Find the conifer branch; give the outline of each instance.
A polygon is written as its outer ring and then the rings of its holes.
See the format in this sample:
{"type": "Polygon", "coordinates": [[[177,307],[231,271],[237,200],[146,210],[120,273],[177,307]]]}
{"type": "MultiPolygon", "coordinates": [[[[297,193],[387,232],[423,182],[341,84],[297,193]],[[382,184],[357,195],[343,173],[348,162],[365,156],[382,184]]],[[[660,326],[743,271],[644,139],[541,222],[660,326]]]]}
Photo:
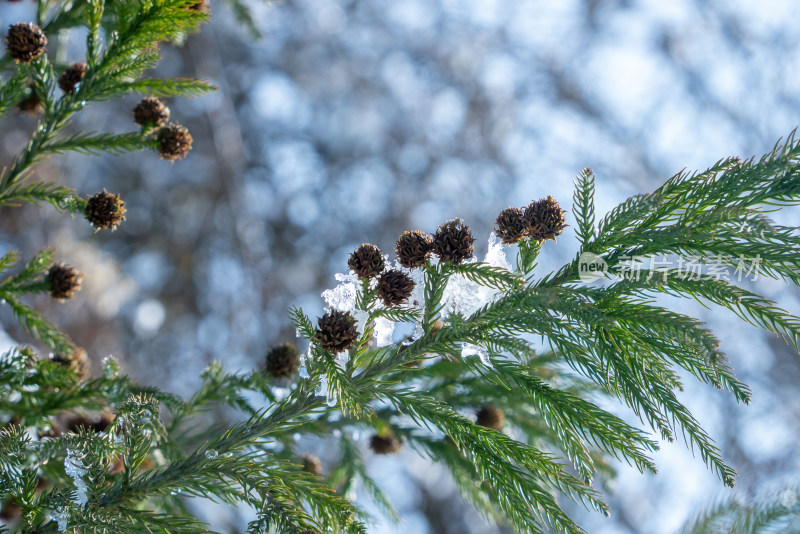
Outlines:
{"type": "Polygon", "coordinates": [[[593,239],[595,231],[595,216],[594,197],[595,177],[591,169],[586,168],[580,172],[575,182],[576,187],[573,198],[573,213],[577,222],[576,235],[579,242],[582,246],[582,250],[586,250],[586,248],[593,239]]]}
{"type": "MultiPolygon", "coordinates": [[[[201,389],[187,400],[133,382],[109,359],[100,378],[88,379],[67,337],[20,299],[26,294],[48,292],[56,299],[70,298],[80,284],[79,274],[44,251],[0,283],[0,295],[23,327],[55,352],[52,358],[37,358],[31,349],[16,349],[0,358],[0,416],[11,424],[0,430],[0,501],[12,499],[23,507],[18,531],[212,532],[183,506],[183,499],[203,498],[256,510],[250,532],[366,532],[365,516],[350,500],[359,483],[388,516],[397,516],[388,499],[367,472],[364,457],[350,430],[375,431],[369,443],[374,453],[391,454],[406,444],[449,467],[458,488],[483,514],[523,532],[583,533],[557,503],[562,495],[604,514],[609,511],[592,482],[610,457],[655,474],[653,432],[670,441],[678,434],[728,486],[736,477],[712,439],[676,395],[686,375],[732,393],[739,402],[748,403],[751,390],[736,378],[713,332],[698,319],[672,311],[652,299],[663,293],[730,309],[742,319],[800,346],[800,320],[764,297],[707,273],[691,277],[676,268],[641,268],[640,261],[680,257],[729,274],[758,257],[758,273],[799,286],[798,229],[778,226],[766,214],[767,209],[800,203],[800,144],[793,135],[759,160],[723,159],[702,173],[678,173],[652,193],[632,197],[598,220],[594,204],[595,176],[586,168],[576,179],[572,214],[581,253],[553,273],[538,274],[536,260],[567,227],[565,212],[550,195],[502,213],[484,261],[476,260],[473,233],[461,219],[444,222],[433,235],[408,231],[398,242],[398,264],[392,270],[374,244],[355,250],[337,288],[325,292],[326,313],[315,322],[299,308],[290,309],[290,320],[309,346],[302,355],[292,346],[268,355],[264,370],[230,374],[216,362],[203,373],[201,389]],[[323,436],[345,430],[336,441],[342,454],[327,480],[298,461],[293,433],[323,436]],[[200,417],[217,403],[234,408],[244,420],[222,429],[200,417]],[[598,396],[630,408],[642,424],[629,424],[594,401],[598,396]],[[607,283],[593,286],[580,267],[587,257],[602,264],[607,283]],[[106,427],[65,423],[67,417],[85,417],[88,412],[106,414],[106,427]],[[504,245],[517,246],[516,268],[506,259],[504,245]],[[393,329],[404,322],[413,333],[398,341],[393,329]],[[43,493],[36,488],[40,475],[54,486],[43,493]],[[23,428],[36,428],[45,439],[33,441],[23,428]],[[533,351],[537,337],[552,350],[533,351]]],[[[142,78],[158,60],[158,42],[179,40],[208,18],[194,0],[120,1],[89,0],[71,3],[39,1],[38,22],[46,33],[83,25],[87,30],[86,62],[70,85],[59,77],[69,67],[52,63],[43,52],[16,66],[0,87],[0,114],[31,91],[42,100],[43,115],[29,142],[0,178],[0,206],[46,201],[64,212],[84,215],[96,229],[115,228],[125,216],[124,202],[106,191],[84,201],[67,187],[31,180],[35,164],[48,155],[69,152],[96,154],[152,149],[171,162],[185,156],[193,140],[186,129],[168,123],[170,111],[156,99],[144,99],[133,113],[141,131],[121,134],[66,132],[72,116],[88,104],[137,92],[157,96],[194,96],[215,89],[200,80],[142,78]]],[[[767,524],[781,515],[767,509],[750,513],[742,528],[767,524]]],[[[12,269],[20,257],[12,251],[0,258],[0,272],[12,269]]]]}

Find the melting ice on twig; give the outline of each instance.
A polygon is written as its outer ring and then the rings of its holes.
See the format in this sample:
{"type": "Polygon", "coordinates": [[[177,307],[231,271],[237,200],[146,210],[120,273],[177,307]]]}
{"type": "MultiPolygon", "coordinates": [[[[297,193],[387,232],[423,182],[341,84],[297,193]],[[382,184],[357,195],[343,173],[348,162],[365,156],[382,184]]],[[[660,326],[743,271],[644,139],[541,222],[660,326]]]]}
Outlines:
{"type": "Polygon", "coordinates": [[[463,343],[462,348],[461,357],[465,359],[470,356],[478,356],[483,364],[488,367],[494,367],[489,357],[488,352],[485,348],[472,344],[468,343],[463,343]]]}
{"type": "Polygon", "coordinates": [[[376,339],[376,343],[377,347],[382,347],[391,345],[393,341],[392,337],[395,326],[394,322],[384,317],[376,317],[375,322],[374,332],[376,339]]]}
{"type": "Polygon", "coordinates": [[[62,507],[51,511],[49,514],[50,519],[57,522],[58,526],[58,531],[65,531],[67,527],[67,523],[69,515],[68,510],[62,507]]]}
{"type": "Polygon", "coordinates": [[[84,507],[88,501],[88,488],[83,477],[88,473],[88,468],[82,463],[82,458],[77,456],[72,450],[68,449],[64,464],[66,474],[72,478],[76,488],[76,494],[72,501],[79,506],[84,507]]]}

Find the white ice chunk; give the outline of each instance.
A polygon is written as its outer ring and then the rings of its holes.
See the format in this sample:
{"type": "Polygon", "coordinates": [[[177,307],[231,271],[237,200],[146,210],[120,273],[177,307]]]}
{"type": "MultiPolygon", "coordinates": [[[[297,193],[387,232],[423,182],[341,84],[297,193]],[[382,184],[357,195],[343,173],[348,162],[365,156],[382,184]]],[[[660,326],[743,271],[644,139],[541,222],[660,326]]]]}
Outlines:
{"type": "Polygon", "coordinates": [[[358,283],[358,276],[353,273],[336,273],[334,276],[335,280],[342,282],[349,282],[358,283]]]}
{"type": "Polygon", "coordinates": [[[312,346],[311,348],[310,344],[308,349],[305,353],[301,354],[299,364],[299,376],[304,379],[309,377],[307,366],[307,360],[311,358],[312,350],[312,346]]]}
{"type": "Polygon", "coordinates": [[[343,369],[344,369],[350,360],[350,355],[348,351],[343,351],[336,354],[335,359],[336,364],[343,369]]]}
{"type": "Polygon", "coordinates": [[[511,265],[506,257],[502,241],[498,238],[493,231],[490,235],[488,243],[488,251],[483,261],[493,267],[499,267],[511,271],[512,269],[511,265]]]}
{"type": "MultiPolygon", "coordinates": [[[[441,313],[443,319],[452,314],[459,314],[466,318],[470,316],[485,305],[491,303],[502,294],[499,290],[481,285],[466,278],[460,274],[452,274],[448,281],[441,302],[443,306],[441,313]]],[[[467,263],[475,263],[474,259],[467,263]]]]}
{"type": "Polygon", "coordinates": [[[322,297],[330,308],[344,312],[354,312],[357,295],[357,288],[356,283],[349,281],[339,283],[335,288],[323,291],[322,297]]]}
{"type": "Polygon", "coordinates": [[[424,309],[425,303],[425,281],[423,269],[418,268],[414,269],[406,269],[398,265],[397,267],[407,274],[414,282],[414,288],[408,302],[409,307],[424,309]]]}
{"type": "Polygon", "coordinates": [[[88,501],[88,488],[83,477],[88,473],[88,468],[82,463],[82,458],[76,455],[72,450],[68,449],[64,464],[66,474],[72,478],[76,488],[76,494],[73,500],[77,505],[83,507],[88,501]]]}
{"type": "Polygon", "coordinates": [[[335,390],[328,391],[329,389],[328,380],[326,375],[322,375],[320,378],[320,383],[317,388],[315,392],[315,396],[322,396],[326,397],[326,404],[330,407],[336,406],[337,400],[337,396],[335,390]]]}
{"type": "Polygon", "coordinates": [[[333,391],[329,392],[326,398],[326,404],[330,407],[334,407],[337,403],[337,399],[336,390],[331,390],[333,391]]]}
{"type": "Polygon", "coordinates": [[[315,396],[327,396],[328,392],[328,382],[326,374],[322,374],[320,378],[320,382],[315,391],[315,396]]]}
{"type": "Polygon", "coordinates": [[[470,316],[488,301],[486,293],[488,288],[485,288],[476,283],[469,280],[459,274],[454,274],[450,276],[441,301],[443,307],[441,314],[443,319],[452,314],[460,314],[465,318],[470,316]]]}
{"type": "Polygon", "coordinates": [[[483,364],[488,367],[493,367],[493,366],[489,358],[488,351],[484,348],[473,344],[467,343],[463,343],[461,355],[462,359],[466,359],[468,357],[477,355],[480,359],[483,364]]]}
{"type": "Polygon", "coordinates": [[[275,386],[270,389],[277,401],[281,401],[288,396],[290,392],[289,388],[275,386]]]}
{"type": "Polygon", "coordinates": [[[369,317],[368,312],[361,310],[356,310],[352,312],[357,322],[356,328],[359,333],[363,333],[366,326],[366,323],[369,317]]]}
{"type": "Polygon", "coordinates": [[[424,333],[424,329],[422,323],[420,322],[415,324],[415,328],[410,338],[410,341],[413,342],[423,337],[424,333]]]}
{"type": "Polygon", "coordinates": [[[376,343],[377,347],[383,347],[392,344],[393,341],[392,337],[395,326],[395,323],[383,317],[377,317],[375,321],[374,333],[376,338],[376,343]]]}
{"type": "Polygon", "coordinates": [[[52,520],[57,522],[58,526],[58,531],[65,531],[67,527],[67,524],[69,516],[68,510],[65,508],[59,508],[54,510],[49,513],[49,518],[52,520]]]}

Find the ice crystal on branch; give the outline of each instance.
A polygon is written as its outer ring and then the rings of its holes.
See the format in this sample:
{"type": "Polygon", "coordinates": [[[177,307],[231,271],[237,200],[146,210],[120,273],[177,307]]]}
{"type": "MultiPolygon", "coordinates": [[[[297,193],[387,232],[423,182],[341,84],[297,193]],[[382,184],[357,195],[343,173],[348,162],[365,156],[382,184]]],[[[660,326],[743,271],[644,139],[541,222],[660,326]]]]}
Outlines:
{"type": "Polygon", "coordinates": [[[66,474],[71,477],[76,488],[75,495],[73,498],[73,502],[80,507],[84,507],[88,501],[88,488],[84,477],[88,474],[88,469],[83,463],[83,456],[79,456],[72,450],[68,448],[66,457],[64,461],[64,466],[66,474]]]}
{"type": "Polygon", "coordinates": [[[392,337],[395,326],[395,322],[383,317],[377,317],[375,323],[374,331],[375,329],[376,347],[382,347],[387,346],[393,343],[392,337]]]}
{"type": "MultiPolygon", "coordinates": [[[[454,273],[449,279],[441,300],[444,307],[441,313],[442,317],[446,318],[452,314],[458,314],[465,318],[470,316],[485,305],[491,303],[503,293],[496,287],[488,286],[460,273],[454,273]]],[[[511,271],[511,266],[506,257],[503,246],[494,233],[491,233],[488,245],[488,250],[483,263],[489,266],[511,271]]],[[[468,261],[464,265],[476,264],[475,259],[468,261]]]]}
{"type": "Polygon", "coordinates": [[[356,283],[357,279],[356,275],[344,274],[339,274],[335,275],[335,279],[340,282],[335,288],[323,291],[322,296],[328,307],[337,311],[348,312],[352,312],[356,310],[357,287],[356,283]]]}
{"type": "Polygon", "coordinates": [[[461,357],[464,359],[468,358],[472,356],[478,356],[480,360],[485,366],[489,367],[493,366],[486,349],[482,347],[468,343],[464,343],[461,350],[461,357]]]}
{"type": "Polygon", "coordinates": [[[49,519],[57,522],[57,529],[61,532],[66,531],[68,525],[69,515],[69,510],[65,507],[60,507],[53,510],[49,513],[49,519]]]}

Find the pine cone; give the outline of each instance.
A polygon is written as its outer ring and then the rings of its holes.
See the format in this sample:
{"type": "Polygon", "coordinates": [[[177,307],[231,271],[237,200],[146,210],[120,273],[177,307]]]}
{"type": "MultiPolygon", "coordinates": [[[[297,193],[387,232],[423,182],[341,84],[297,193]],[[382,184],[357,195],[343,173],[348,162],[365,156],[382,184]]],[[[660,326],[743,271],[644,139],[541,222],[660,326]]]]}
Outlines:
{"type": "Polygon", "coordinates": [[[497,217],[495,231],[497,235],[502,241],[505,244],[511,245],[516,243],[527,235],[527,229],[525,223],[523,210],[515,207],[510,207],[503,210],[497,217]]]}
{"type": "Polygon", "coordinates": [[[61,301],[72,299],[81,288],[82,282],[84,275],[76,270],[74,267],[59,263],[52,266],[49,271],[47,277],[52,298],[61,301]]]}
{"type": "Polygon", "coordinates": [[[93,431],[98,433],[103,432],[113,423],[115,417],[113,413],[107,412],[99,414],[94,414],[87,416],[83,416],[75,414],[70,414],[63,419],[63,424],[67,431],[76,433],[81,429],[88,431],[93,431]]]}
{"type": "Polygon", "coordinates": [[[383,273],[378,280],[378,295],[387,307],[398,305],[408,300],[414,289],[415,283],[410,277],[400,270],[392,269],[383,273]]]}
{"type": "Polygon", "coordinates": [[[56,353],[52,355],[51,360],[64,366],[74,371],[78,374],[79,380],[83,381],[89,378],[91,363],[85,350],[80,347],[74,347],[72,354],[56,353]]]}
{"type": "Polygon", "coordinates": [[[39,114],[43,109],[43,104],[33,87],[31,87],[29,96],[20,101],[17,105],[18,110],[23,113],[33,116],[39,114]]]}
{"type": "Polygon", "coordinates": [[[331,353],[338,353],[347,350],[354,344],[358,337],[357,322],[351,313],[334,310],[326,313],[323,317],[319,319],[315,335],[315,339],[318,345],[324,350],[331,353]]]}
{"type": "Polygon", "coordinates": [[[299,366],[300,355],[295,346],[289,343],[283,343],[270,349],[266,357],[266,369],[268,373],[277,378],[292,376],[299,366]]]}
{"type": "Polygon", "coordinates": [[[184,158],[192,148],[193,139],[187,128],[180,125],[172,124],[171,125],[162,127],[158,133],[159,150],[161,157],[171,162],[184,158]]]}
{"type": "Polygon", "coordinates": [[[208,0],[196,0],[193,4],[189,6],[189,10],[197,11],[203,13],[208,13],[209,9],[208,0]]]}
{"type": "Polygon", "coordinates": [[[63,92],[69,94],[73,93],[77,84],[80,83],[85,75],[87,68],[87,64],[84,62],[79,62],[71,65],[65,70],[59,78],[58,83],[59,86],[63,92]]]}
{"type": "Polygon", "coordinates": [[[478,410],[476,423],[477,425],[501,431],[505,420],[504,412],[492,405],[485,405],[478,410]]]}
{"type": "Polygon", "coordinates": [[[0,507],[0,518],[5,522],[15,522],[21,518],[22,507],[18,503],[15,498],[11,497],[2,503],[2,507],[0,507]]]}
{"type": "Polygon", "coordinates": [[[125,218],[126,209],[125,204],[117,195],[104,191],[94,195],[87,200],[86,206],[84,211],[86,219],[97,229],[110,229],[114,230],[125,218]]]}
{"type": "Polygon", "coordinates": [[[392,433],[387,433],[389,434],[381,435],[377,434],[372,436],[370,440],[370,446],[373,451],[378,454],[384,454],[386,455],[396,453],[402,448],[402,444],[398,438],[392,433]]]}
{"type": "Polygon", "coordinates": [[[532,202],[528,205],[524,212],[524,218],[527,230],[530,237],[538,241],[542,241],[552,239],[561,234],[566,226],[565,221],[565,212],[551,195],[532,202]]]}
{"type": "Polygon", "coordinates": [[[474,248],[474,239],[468,226],[464,224],[460,219],[453,219],[439,226],[434,236],[433,251],[440,259],[443,262],[457,265],[473,256],[474,248]]]}
{"type": "Polygon", "coordinates": [[[134,119],[137,124],[147,127],[160,127],[167,123],[170,117],[170,111],[168,107],[157,98],[150,97],[146,97],[139,102],[133,111],[134,119]]]}
{"type": "Polygon", "coordinates": [[[405,232],[398,238],[395,249],[398,261],[402,266],[409,269],[423,266],[429,258],[433,248],[433,238],[428,234],[417,230],[405,232]]]}
{"type": "Polygon", "coordinates": [[[322,466],[321,462],[319,458],[311,454],[302,454],[300,457],[303,463],[303,467],[305,471],[320,476],[322,473],[322,466]]]}
{"type": "Polygon", "coordinates": [[[46,36],[39,26],[33,23],[18,23],[10,26],[5,40],[10,57],[18,62],[24,63],[28,63],[39,56],[44,53],[47,42],[46,36]]]}
{"type": "Polygon", "coordinates": [[[370,244],[362,244],[351,254],[348,260],[348,267],[355,272],[359,279],[372,278],[377,276],[383,271],[385,266],[383,256],[381,252],[377,246],[370,244]]]}

